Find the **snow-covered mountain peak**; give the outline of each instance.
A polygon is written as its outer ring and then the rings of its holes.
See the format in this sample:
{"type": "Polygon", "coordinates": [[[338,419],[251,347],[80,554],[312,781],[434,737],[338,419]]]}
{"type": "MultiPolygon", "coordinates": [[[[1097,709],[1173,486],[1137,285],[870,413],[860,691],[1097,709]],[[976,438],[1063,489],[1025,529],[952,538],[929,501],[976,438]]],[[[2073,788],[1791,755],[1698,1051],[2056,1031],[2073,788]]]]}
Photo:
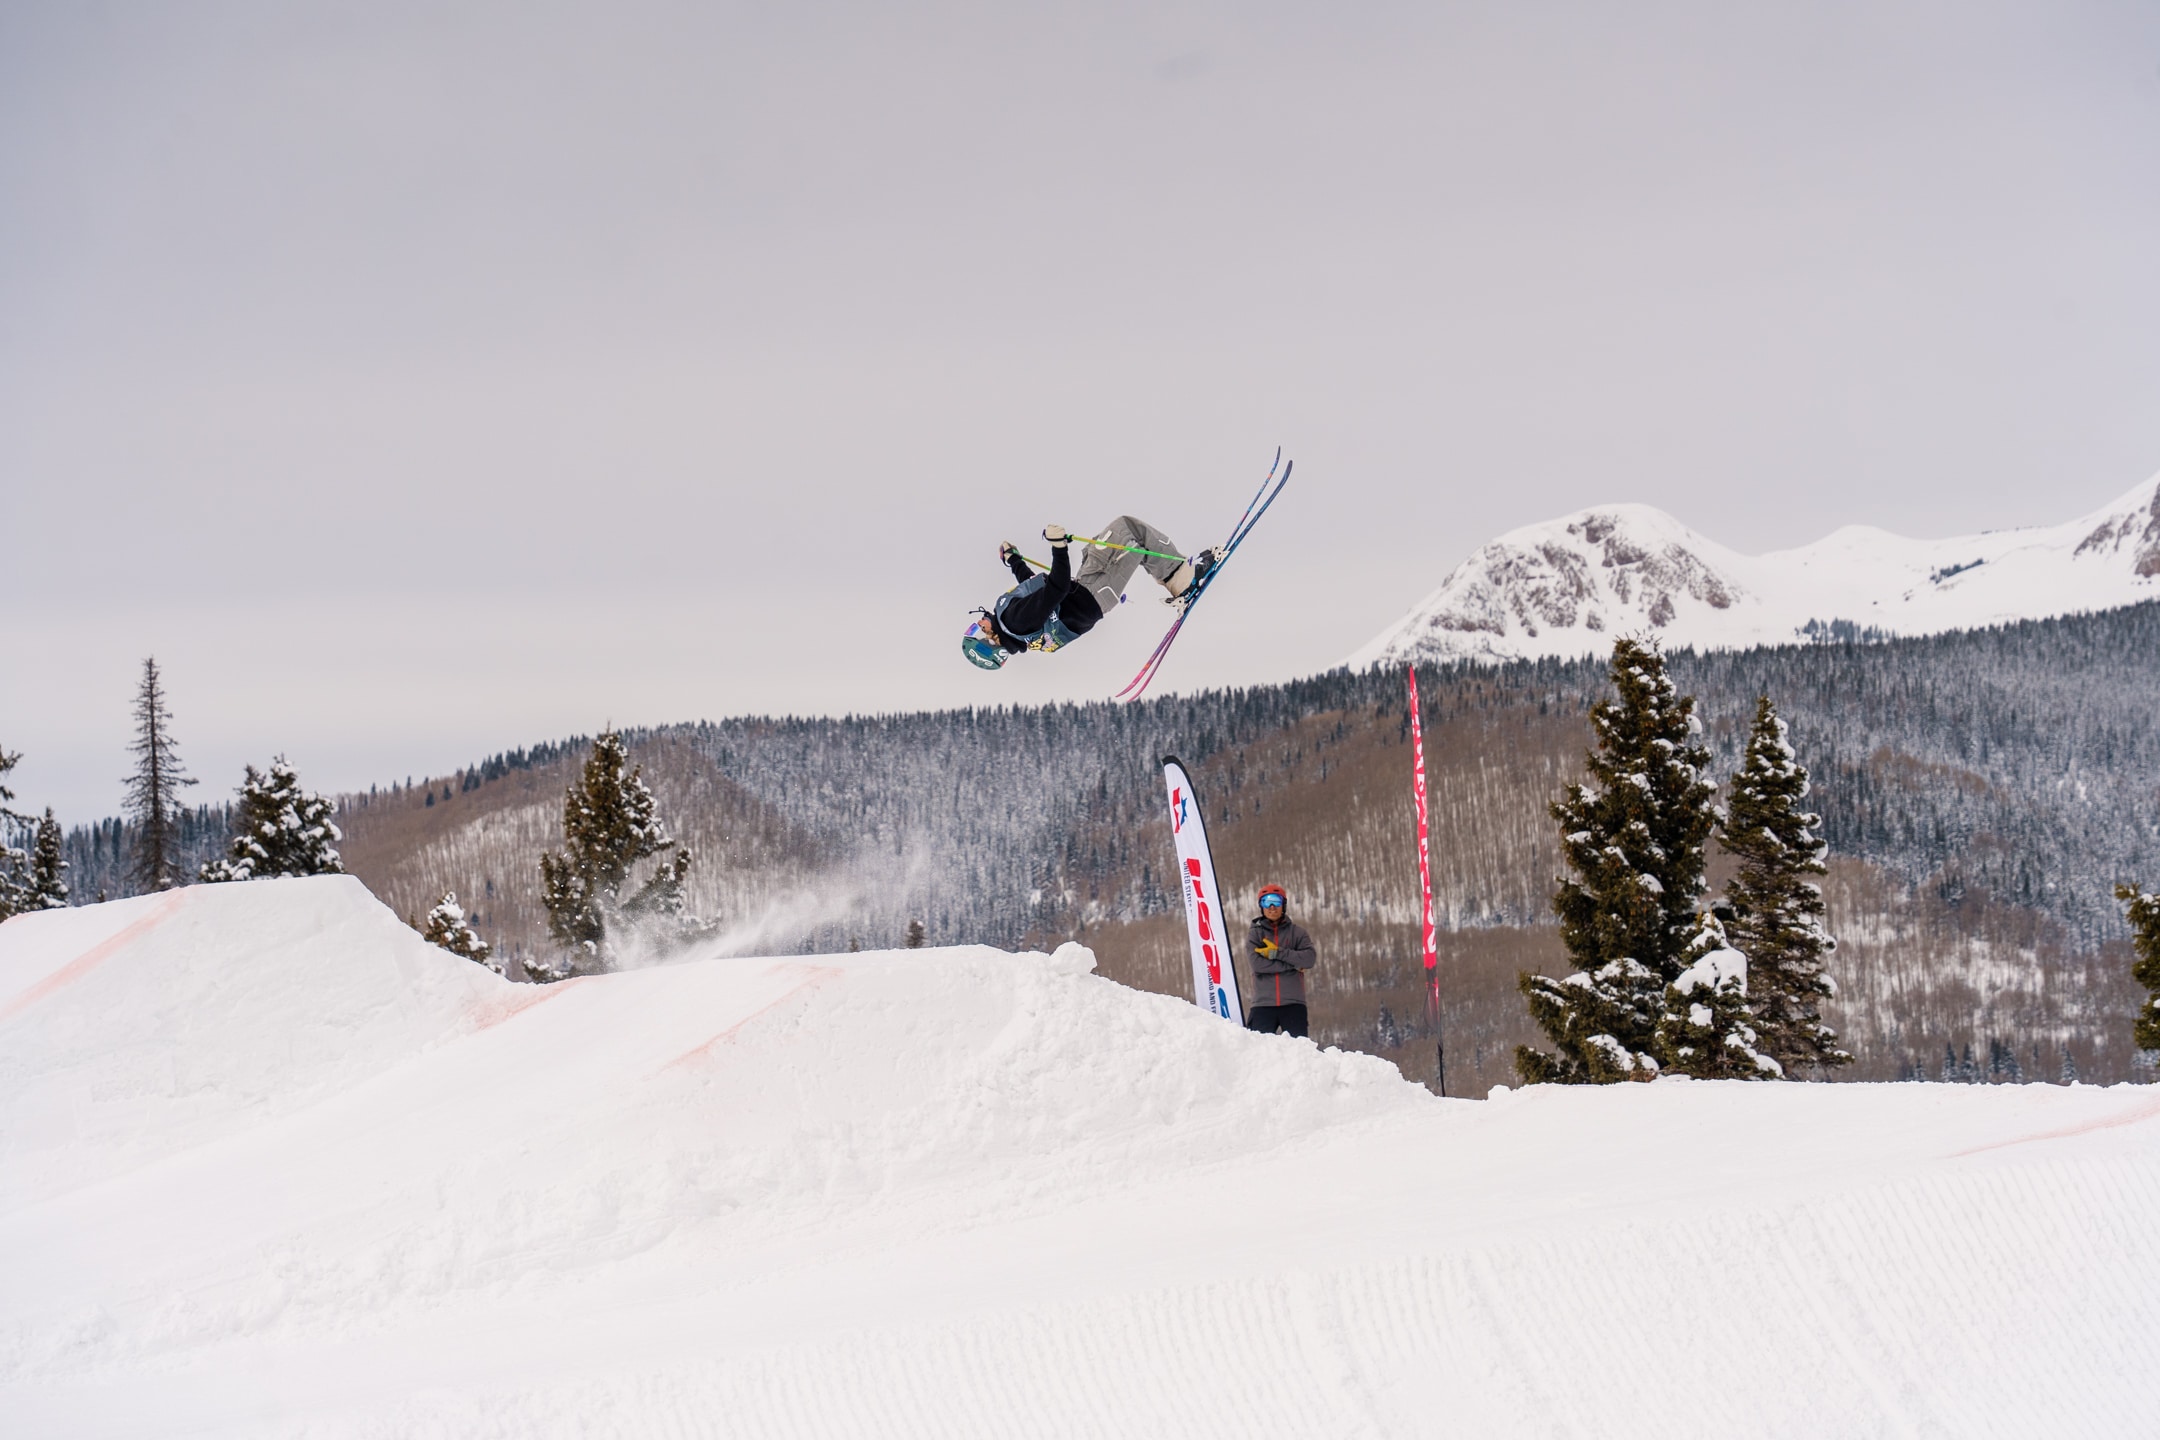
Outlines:
{"type": "Polygon", "coordinates": [[[1602,505],[1509,532],[1479,549],[1405,617],[1350,657],[1348,664],[1602,654],[1619,632],[1654,635],[1673,647],[1730,648],[1817,638],[1930,633],[2160,599],[2160,475],[2094,513],[2055,527],[2000,531],[1940,540],[1913,540],[1867,525],[1847,525],[1806,546],[1750,557],[1721,546],[1655,507],[1639,504],[1602,505]]]}
{"type": "Polygon", "coordinates": [[[2134,574],[2141,578],[2160,577],[2160,475],[2114,504],[2077,524],[2080,529],[2090,522],[2091,528],[2077,546],[2075,555],[2117,558],[2127,555],[2134,574]]]}

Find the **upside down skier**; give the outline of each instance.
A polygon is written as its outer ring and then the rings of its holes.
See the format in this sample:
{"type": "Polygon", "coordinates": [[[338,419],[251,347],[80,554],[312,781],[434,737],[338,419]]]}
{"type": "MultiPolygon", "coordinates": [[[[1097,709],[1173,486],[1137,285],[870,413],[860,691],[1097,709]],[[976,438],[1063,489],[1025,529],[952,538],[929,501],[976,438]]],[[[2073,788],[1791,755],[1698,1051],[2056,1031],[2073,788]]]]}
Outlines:
{"type": "Polygon", "coordinates": [[[962,651],[971,664],[996,671],[1012,656],[1028,650],[1054,651],[1087,633],[1123,598],[1124,588],[1136,569],[1144,569],[1167,590],[1166,603],[1180,605],[1191,599],[1219,559],[1212,549],[1185,558],[1165,533],[1129,515],[1118,517],[1098,538],[1078,537],[1087,552],[1074,574],[1068,552],[1075,538],[1055,523],[1042,532],[1053,550],[1049,571],[1038,574],[1009,541],[1000,546],[999,557],[1019,582],[975,617],[963,637],[962,651]]]}

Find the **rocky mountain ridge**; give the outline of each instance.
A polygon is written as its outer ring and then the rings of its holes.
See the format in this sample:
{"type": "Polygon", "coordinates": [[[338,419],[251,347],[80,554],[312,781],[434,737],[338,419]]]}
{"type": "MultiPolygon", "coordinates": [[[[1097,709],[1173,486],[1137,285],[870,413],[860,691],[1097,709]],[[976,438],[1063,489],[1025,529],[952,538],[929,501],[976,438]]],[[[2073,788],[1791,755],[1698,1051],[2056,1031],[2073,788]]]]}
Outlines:
{"type": "Polygon", "coordinates": [[[1872,527],[1848,526],[1806,546],[1757,556],[1745,556],[1699,534],[1664,512],[1638,503],[1600,506],[1509,532],[1478,550],[1410,613],[1348,658],[1350,664],[1577,657],[1607,653],[1616,633],[1653,635],[1669,648],[1730,649],[1807,640],[1916,636],[2130,605],[2160,596],[2160,476],[2155,476],[2104,508],[2062,525],[1931,540],[1906,539],[1872,527]]]}

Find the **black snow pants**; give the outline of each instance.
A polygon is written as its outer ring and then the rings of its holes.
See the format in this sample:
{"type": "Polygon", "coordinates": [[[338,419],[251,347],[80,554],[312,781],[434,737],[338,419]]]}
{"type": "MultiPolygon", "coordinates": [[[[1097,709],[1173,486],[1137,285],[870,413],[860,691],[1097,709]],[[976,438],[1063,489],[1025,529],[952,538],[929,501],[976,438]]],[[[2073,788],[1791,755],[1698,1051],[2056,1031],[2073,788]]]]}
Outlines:
{"type": "Polygon", "coordinates": [[[1308,1009],[1304,1003],[1274,1006],[1261,1004],[1252,1007],[1245,1025],[1248,1030],[1265,1033],[1284,1033],[1301,1038],[1308,1036],[1308,1009]]]}

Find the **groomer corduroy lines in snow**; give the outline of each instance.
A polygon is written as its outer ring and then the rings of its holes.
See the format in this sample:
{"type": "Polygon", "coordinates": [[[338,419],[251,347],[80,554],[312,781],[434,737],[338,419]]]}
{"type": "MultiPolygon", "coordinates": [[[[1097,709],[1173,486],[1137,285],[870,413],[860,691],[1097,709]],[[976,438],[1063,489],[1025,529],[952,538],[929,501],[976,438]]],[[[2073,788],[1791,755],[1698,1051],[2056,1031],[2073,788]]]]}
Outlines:
{"type": "Polygon", "coordinates": [[[1254,1002],[1247,1019],[1248,1030],[1278,1032],[1304,1037],[1308,1032],[1305,974],[1316,962],[1316,952],[1308,932],[1287,917],[1287,895],[1280,885],[1264,885],[1258,893],[1261,914],[1253,919],[1245,949],[1256,979],[1254,1002]]]}

